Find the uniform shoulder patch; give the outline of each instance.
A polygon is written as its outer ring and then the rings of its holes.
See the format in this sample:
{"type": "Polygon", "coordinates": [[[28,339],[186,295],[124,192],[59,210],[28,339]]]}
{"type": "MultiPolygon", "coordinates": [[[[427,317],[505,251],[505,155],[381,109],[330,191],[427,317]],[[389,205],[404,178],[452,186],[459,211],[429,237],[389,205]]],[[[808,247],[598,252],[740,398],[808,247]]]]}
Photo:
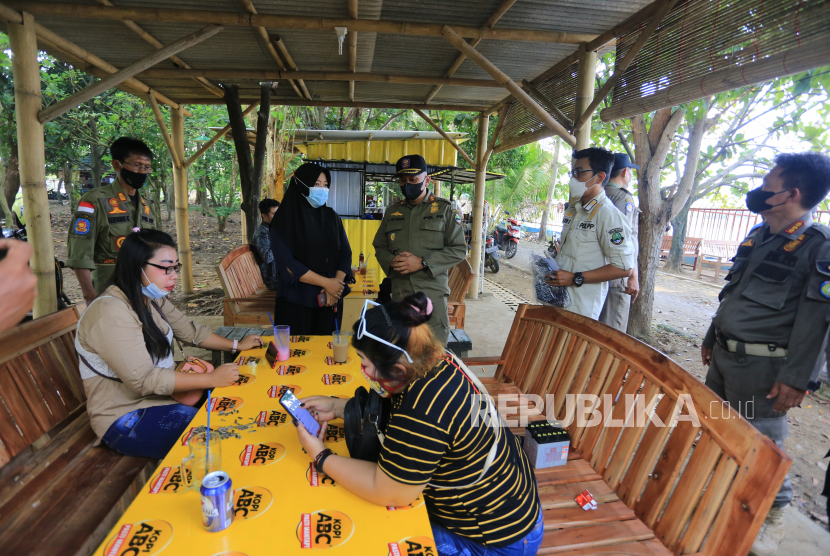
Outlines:
{"type": "Polygon", "coordinates": [[[88,234],[91,228],[90,221],[86,218],[80,217],[76,219],[73,229],[77,235],[84,235],[88,234]]]}
{"type": "Polygon", "coordinates": [[[634,210],[634,204],[631,202],[627,202],[625,206],[625,212],[628,214],[632,213],[634,210]]]}
{"type": "Polygon", "coordinates": [[[750,237],[740,244],[740,247],[753,247],[755,242],[754,238],[750,237]]]}
{"type": "Polygon", "coordinates": [[[802,234],[795,240],[790,241],[783,245],[782,249],[787,252],[792,252],[798,249],[801,244],[807,236],[806,234],[802,234]]]}
{"type": "Polygon", "coordinates": [[[825,281],[821,283],[820,288],[820,292],[822,296],[828,299],[830,299],[830,281],[825,281]]]}
{"type": "Polygon", "coordinates": [[[115,239],[115,249],[116,251],[120,251],[120,247],[121,248],[126,237],[127,236],[116,236],[115,239]]]}
{"type": "Polygon", "coordinates": [[[591,211],[598,204],[598,200],[597,199],[593,199],[589,202],[583,207],[585,211],[591,211]]]}
{"type": "Polygon", "coordinates": [[[795,222],[784,231],[789,234],[794,234],[799,230],[805,225],[805,221],[800,220],[795,222]]]}
{"type": "Polygon", "coordinates": [[[127,201],[126,195],[122,192],[118,192],[117,196],[119,200],[123,202],[127,201]]]}
{"type": "Polygon", "coordinates": [[[623,228],[613,228],[606,231],[610,237],[610,242],[614,245],[619,245],[623,243],[624,239],[623,232],[623,228]]]}

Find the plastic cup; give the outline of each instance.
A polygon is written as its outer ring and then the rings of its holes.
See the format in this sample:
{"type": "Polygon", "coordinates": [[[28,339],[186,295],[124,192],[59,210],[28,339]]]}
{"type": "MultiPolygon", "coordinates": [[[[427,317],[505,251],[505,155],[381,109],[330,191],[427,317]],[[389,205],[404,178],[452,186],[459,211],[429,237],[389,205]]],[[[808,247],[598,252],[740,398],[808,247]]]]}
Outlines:
{"type": "Polygon", "coordinates": [[[352,332],[340,332],[334,332],[332,336],[333,358],[336,363],[346,363],[348,356],[348,349],[352,332]]]}
{"type": "Polygon", "coordinates": [[[290,327],[286,325],[279,325],[274,327],[275,340],[274,342],[277,348],[277,357],[278,361],[285,361],[289,359],[290,355],[290,327]]]}

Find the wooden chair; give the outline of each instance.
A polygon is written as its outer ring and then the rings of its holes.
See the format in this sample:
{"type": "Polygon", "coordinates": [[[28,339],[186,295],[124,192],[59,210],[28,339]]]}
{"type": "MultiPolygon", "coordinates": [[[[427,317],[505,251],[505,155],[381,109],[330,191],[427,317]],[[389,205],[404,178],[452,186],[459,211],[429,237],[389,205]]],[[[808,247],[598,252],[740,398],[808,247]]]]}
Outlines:
{"type": "Polygon", "coordinates": [[[93,447],[96,437],[90,426],[84,390],[78,368],[78,357],[74,348],[75,329],[84,306],[77,306],[22,324],[0,335],[0,555],[87,555],[94,551],[150,476],[158,463],[154,460],[124,456],[104,447],[93,447]]]}
{"type": "Polygon", "coordinates": [[[273,312],[275,304],[275,291],[266,288],[253,252],[250,245],[245,244],[232,250],[215,268],[226,297],[223,301],[224,326],[233,326],[239,324],[270,325],[268,312],[273,312]]]}
{"type": "Polygon", "coordinates": [[[512,393],[524,397],[507,410],[531,415],[541,409],[530,395],[554,394],[546,409],[549,418],[562,421],[571,436],[570,458],[566,465],[536,471],[544,514],[545,532],[540,554],[586,554],[742,556],[748,553],[792,461],[774,444],[700,382],[665,355],[640,342],[601,323],[567,311],[544,306],[520,305],[501,357],[465,358],[468,365],[498,365],[495,377],[484,381],[492,395],[512,393]],[[602,416],[599,426],[588,426],[584,419],[569,421],[567,395],[598,396],[596,415],[602,416]],[[644,403],[663,424],[682,418],[674,427],[659,427],[648,418],[638,421],[634,394],[642,394],[644,403]],[[587,488],[600,505],[595,511],[582,511],[573,498],[587,488]],[[694,413],[699,423],[688,421],[694,413]]]}
{"type": "Polygon", "coordinates": [[[463,329],[464,325],[466,309],[465,302],[466,295],[470,284],[475,275],[468,260],[464,259],[449,271],[449,281],[450,293],[448,297],[448,312],[450,325],[458,329],[463,329]]]}
{"type": "MultiPolygon", "coordinates": [[[[701,255],[701,244],[705,241],[701,238],[696,238],[686,237],[684,242],[683,255],[684,258],[690,256],[695,258],[692,266],[693,270],[697,270],[701,255]]],[[[669,255],[673,238],[671,235],[665,236],[664,234],[662,242],[660,257],[666,259],[669,255]]]]}
{"type": "Polygon", "coordinates": [[[697,268],[696,277],[701,280],[702,271],[704,266],[714,268],[714,273],[713,282],[717,282],[719,278],[725,262],[731,260],[736,254],[741,242],[735,241],[705,240],[702,245],[700,263],[697,268]]]}

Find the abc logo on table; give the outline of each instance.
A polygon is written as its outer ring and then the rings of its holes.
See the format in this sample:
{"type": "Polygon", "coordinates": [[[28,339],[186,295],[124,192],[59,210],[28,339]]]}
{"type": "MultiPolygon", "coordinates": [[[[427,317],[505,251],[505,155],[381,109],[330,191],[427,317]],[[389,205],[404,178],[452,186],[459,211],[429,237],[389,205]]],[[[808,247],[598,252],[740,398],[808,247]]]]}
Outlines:
{"type": "Polygon", "coordinates": [[[242,466],[259,466],[270,465],[279,461],[284,457],[286,450],[281,444],[274,442],[266,442],[268,443],[247,444],[240,454],[239,458],[242,466]]]}
{"type": "Polygon", "coordinates": [[[434,541],[430,537],[422,536],[417,536],[413,537],[407,537],[396,543],[388,543],[388,556],[438,556],[438,552],[434,541]]]}
{"type": "Polygon", "coordinates": [[[273,498],[271,493],[267,488],[256,486],[248,486],[234,490],[234,507],[233,512],[236,519],[252,519],[261,515],[270,508],[273,498]]]}
{"type": "Polygon", "coordinates": [[[107,543],[103,552],[104,556],[151,556],[159,553],[168,545],[173,536],[173,527],[168,522],[161,520],[147,520],[135,523],[122,525],[107,543]]]}
{"type": "Polygon", "coordinates": [[[276,370],[277,374],[281,376],[292,375],[297,375],[305,373],[308,369],[302,365],[279,365],[276,370]]]}
{"type": "Polygon", "coordinates": [[[318,472],[315,463],[312,461],[306,471],[306,477],[311,487],[332,487],[336,486],[336,482],[324,473],[318,472]]]}
{"type": "MultiPolygon", "coordinates": [[[[150,494],[176,494],[183,484],[180,467],[163,467],[158,474],[150,481],[148,490],[150,494]]],[[[188,464],[184,468],[188,476],[188,480],[192,480],[192,472],[188,464]]]]}
{"type": "Polygon", "coordinates": [[[244,402],[242,398],[230,396],[218,397],[211,398],[210,403],[209,411],[214,412],[223,412],[238,409],[243,406],[244,402]]]}
{"type": "Polygon", "coordinates": [[[297,527],[296,532],[301,548],[321,549],[339,546],[347,542],[351,537],[354,531],[354,524],[351,518],[344,513],[336,510],[319,510],[312,513],[303,513],[297,527]]]}

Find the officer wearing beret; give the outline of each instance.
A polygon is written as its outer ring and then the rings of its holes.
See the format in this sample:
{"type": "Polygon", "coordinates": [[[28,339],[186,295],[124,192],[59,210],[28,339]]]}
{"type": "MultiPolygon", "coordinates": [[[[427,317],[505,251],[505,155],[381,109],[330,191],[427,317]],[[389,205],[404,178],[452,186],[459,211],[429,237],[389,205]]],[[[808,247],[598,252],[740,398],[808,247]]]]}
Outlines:
{"type": "Polygon", "coordinates": [[[634,177],[633,170],[639,170],[639,166],[632,163],[627,154],[614,153],[614,164],[609,181],[605,187],[605,193],[613,205],[623,214],[631,229],[631,239],[634,249],[634,256],[632,262],[632,276],[628,278],[623,278],[610,281],[608,294],[603,308],[599,318],[600,321],[622,332],[626,332],[628,324],[631,303],[635,301],[639,291],[637,260],[638,244],[638,223],[640,211],[634,202],[633,195],[627,188],[628,184],[632,182],[634,177]]]}
{"type": "MultiPolygon", "coordinates": [[[[806,395],[827,327],[826,317],[830,308],[830,228],[814,222],[810,213],[830,192],[830,157],[811,152],[800,154],[782,154],[775,158],[776,165],[764,178],[762,187],[749,192],[745,201],[750,211],[761,214],[765,221],[752,229],[738,250],[720,296],[720,303],[702,346],[702,363],[709,366],[705,384],[749,420],[751,424],[781,447],[788,434],[787,411],[801,403],[806,395]]],[[[774,554],[784,534],[784,513],[793,496],[793,489],[787,476],[750,552],[757,555],[774,554]]]]}
{"type": "Polygon", "coordinates": [[[466,258],[466,244],[458,215],[453,211],[449,201],[431,194],[428,188],[431,179],[427,174],[427,162],[419,155],[408,155],[397,161],[396,170],[404,200],[389,206],[373,242],[378,262],[391,279],[392,299],[398,301],[411,294],[422,291],[431,299],[434,307],[432,316],[428,322],[436,338],[444,344],[448,343],[449,325],[447,297],[450,292],[448,281],[448,270],[466,258]]]}
{"type": "Polygon", "coordinates": [[[127,137],[121,137],[112,143],[110,149],[113,170],[118,174],[118,179],[107,185],[96,187],[82,196],[70,224],[68,243],[68,259],[65,266],[74,269],[86,301],[91,302],[105,287],[114,272],[117,255],[125,238],[135,228],[148,229],[160,229],[159,221],[148,203],[139,193],[152,169],[153,153],[143,141],[127,137]]]}

